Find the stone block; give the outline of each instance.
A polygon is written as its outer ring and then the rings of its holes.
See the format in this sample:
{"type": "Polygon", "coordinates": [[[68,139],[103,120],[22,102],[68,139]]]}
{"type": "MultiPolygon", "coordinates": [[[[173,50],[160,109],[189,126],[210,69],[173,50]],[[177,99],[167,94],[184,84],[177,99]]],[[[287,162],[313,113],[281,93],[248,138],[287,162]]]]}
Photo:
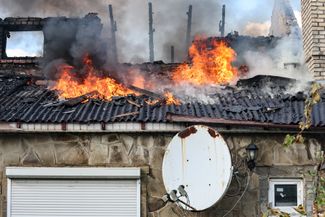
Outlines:
{"type": "Polygon", "coordinates": [[[149,149],[155,146],[156,145],[153,136],[149,136],[147,135],[145,136],[138,136],[136,140],[136,142],[137,144],[147,148],[149,149]]]}
{"type": "Polygon", "coordinates": [[[162,178],[148,177],[148,182],[147,187],[148,195],[152,196],[153,197],[159,197],[159,198],[163,196],[166,192],[163,182],[162,178]]]}
{"type": "Polygon", "coordinates": [[[100,137],[92,137],[90,143],[89,161],[89,165],[99,166],[100,165],[104,165],[108,163],[108,146],[107,144],[103,144],[100,137]]]}
{"type": "Polygon", "coordinates": [[[101,143],[112,144],[121,142],[120,138],[118,134],[109,134],[101,136],[101,143]]]}
{"type": "Polygon", "coordinates": [[[247,191],[244,195],[240,203],[240,205],[241,215],[246,217],[257,216],[258,216],[258,200],[255,200],[258,198],[257,193],[258,195],[257,191],[247,191]]]}
{"type": "Polygon", "coordinates": [[[54,166],[56,162],[55,161],[55,154],[54,145],[52,144],[39,144],[37,143],[32,146],[35,153],[39,159],[42,166],[54,166]]]}
{"type": "Polygon", "coordinates": [[[125,165],[130,165],[130,163],[127,151],[125,149],[122,143],[118,143],[118,144],[109,145],[108,158],[108,163],[110,164],[122,166],[125,165]]]}
{"type": "Polygon", "coordinates": [[[81,165],[86,165],[88,164],[89,152],[89,147],[85,147],[82,145],[78,143],[63,143],[59,144],[54,144],[55,150],[55,155],[56,161],[55,161],[57,165],[68,165],[72,166],[81,165]]]}
{"type": "Polygon", "coordinates": [[[133,146],[134,146],[136,142],[135,143],[135,138],[131,136],[123,134],[124,135],[120,135],[120,139],[126,150],[129,156],[131,152],[133,148],[133,146]]]}
{"type": "Polygon", "coordinates": [[[158,215],[160,217],[176,217],[185,216],[189,217],[193,216],[192,213],[183,210],[179,207],[174,204],[170,204],[169,206],[165,206],[163,209],[159,210],[158,215]]]}
{"type": "Polygon", "coordinates": [[[154,137],[154,144],[152,144],[156,147],[167,147],[167,146],[170,142],[173,139],[171,138],[167,138],[163,136],[159,135],[161,136],[158,136],[154,137]]]}
{"type": "Polygon", "coordinates": [[[40,165],[41,163],[41,161],[39,157],[35,151],[31,148],[25,153],[24,153],[21,159],[21,164],[24,165],[31,165],[29,164],[36,165],[40,165]]]}
{"type": "Polygon", "coordinates": [[[141,146],[136,146],[134,149],[134,151],[131,157],[132,164],[136,166],[141,166],[148,165],[149,160],[148,155],[149,157],[149,151],[145,148],[141,146]]]}
{"type": "Polygon", "coordinates": [[[163,156],[164,158],[165,150],[163,148],[159,147],[154,147],[153,149],[152,147],[149,153],[149,163],[150,167],[154,169],[158,169],[162,168],[163,156]]]}
{"type": "Polygon", "coordinates": [[[148,211],[151,212],[155,212],[161,209],[165,206],[166,206],[166,204],[160,197],[156,198],[158,197],[149,197],[148,204],[148,211]]]}
{"type": "MultiPolygon", "coordinates": [[[[81,140],[84,141],[89,138],[86,137],[88,136],[80,136],[76,134],[70,134],[66,133],[68,134],[55,134],[51,135],[52,143],[57,144],[55,143],[73,142],[77,142],[81,140]]],[[[42,140],[46,140],[46,141],[48,140],[44,139],[42,140]]]]}

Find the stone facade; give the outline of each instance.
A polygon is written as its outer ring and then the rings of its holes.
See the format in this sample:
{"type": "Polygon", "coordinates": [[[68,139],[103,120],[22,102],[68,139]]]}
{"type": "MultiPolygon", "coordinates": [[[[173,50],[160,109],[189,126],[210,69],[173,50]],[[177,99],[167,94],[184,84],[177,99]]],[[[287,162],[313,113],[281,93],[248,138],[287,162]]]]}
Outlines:
{"type": "Polygon", "coordinates": [[[314,75],[315,80],[325,80],[325,0],[301,0],[302,8],[302,17],[303,33],[303,37],[305,56],[306,62],[309,69],[314,75]]]}
{"type": "MultiPolygon", "coordinates": [[[[158,134],[160,133],[99,134],[38,133],[39,134],[0,134],[0,149],[1,203],[2,216],[6,216],[6,184],[5,167],[10,166],[60,167],[71,166],[76,167],[80,166],[99,167],[140,167],[142,171],[141,179],[142,185],[141,199],[142,205],[141,212],[143,217],[163,217],[184,216],[184,211],[172,204],[164,205],[160,199],[165,193],[162,177],[162,162],[165,150],[174,135],[170,133],[158,134]]],[[[290,178],[297,177],[303,178],[305,185],[305,204],[311,212],[312,195],[306,193],[313,188],[313,179],[307,175],[308,171],[315,169],[317,154],[323,144],[319,142],[325,140],[316,136],[308,138],[305,145],[295,145],[286,149],[281,145],[285,135],[273,134],[258,135],[254,134],[223,134],[232,153],[233,162],[235,166],[244,159],[246,146],[252,142],[259,147],[257,167],[251,178],[248,190],[238,204],[228,216],[233,217],[250,217],[261,216],[261,212],[265,210],[268,204],[268,181],[270,177],[290,178]]],[[[194,216],[209,217],[221,216],[231,209],[243,190],[244,184],[240,189],[237,181],[233,180],[227,195],[215,206],[201,213],[186,213],[186,216],[194,216]]],[[[240,183],[245,183],[246,176],[238,179],[240,183]]]]}

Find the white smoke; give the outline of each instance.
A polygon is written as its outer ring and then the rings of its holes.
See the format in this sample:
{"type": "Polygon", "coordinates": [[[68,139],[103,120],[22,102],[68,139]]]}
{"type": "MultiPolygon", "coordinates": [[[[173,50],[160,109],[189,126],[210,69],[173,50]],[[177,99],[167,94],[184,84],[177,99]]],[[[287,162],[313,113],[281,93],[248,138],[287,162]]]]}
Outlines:
{"type": "MultiPolygon", "coordinates": [[[[276,46],[272,49],[260,51],[249,51],[244,54],[244,58],[250,68],[250,72],[249,77],[263,74],[264,75],[270,75],[287,77],[304,81],[308,81],[312,80],[312,75],[307,70],[304,63],[304,56],[301,30],[298,24],[299,23],[291,6],[289,0],[275,0],[275,3],[272,15],[272,21],[270,29],[270,33],[275,36],[282,37],[276,42],[276,46]],[[299,66],[301,67],[294,68],[294,66],[299,66]]],[[[301,15],[298,12],[297,15],[301,15]]]]}
{"type": "Polygon", "coordinates": [[[257,36],[267,36],[269,34],[269,30],[271,25],[271,22],[269,21],[267,21],[262,23],[254,22],[249,22],[244,28],[243,33],[244,35],[257,36]]]}

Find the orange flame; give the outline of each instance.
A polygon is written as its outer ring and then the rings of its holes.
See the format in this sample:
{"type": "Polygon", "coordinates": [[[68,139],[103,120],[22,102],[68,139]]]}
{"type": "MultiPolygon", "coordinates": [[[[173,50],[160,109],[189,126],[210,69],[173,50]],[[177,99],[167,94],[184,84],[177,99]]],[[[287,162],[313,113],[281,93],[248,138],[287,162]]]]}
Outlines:
{"type": "MultiPolygon", "coordinates": [[[[66,65],[62,65],[60,69],[61,71],[61,76],[52,89],[57,90],[62,98],[73,98],[92,93],[89,97],[94,98],[104,99],[110,101],[113,96],[125,96],[129,94],[138,94],[131,90],[120,84],[115,80],[109,77],[99,77],[96,72],[91,59],[87,54],[84,59],[84,69],[86,74],[85,78],[80,81],[72,70],[76,69],[72,66],[66,65]]],[[[169,105],[172,104],[179,105],[180,101],[174,97],[172,93],[166,91],[165,95],[165,103],[169,105]]],[[[138,75],[134,82],[135,85],[143,88],[145,81],[144,77],[138,75]]],[[[154,105],[160,102],[158,100],[154,100],[145,102],[150,105],[154,105]]]]}
{"type": "Polygon", "coordinates": [[[145,101],[147,104],[152,106],[157,104],[161,101],[157,99],[153,99],[155,100],[145,100],[145,101]]]}
{"type": "Polygon", "coordinates": [[[173,73],[172,77],[175,83],[178,84],[185,82],[190,83],[195,85],[218,84],[226,84],[234,80],[237,76],[237,69],[230,64],[235,60],[236,56],[235,52],[232,48],[228,47],[225,42],[216,40],[217,39],[212,40],[210,46],[208,45],[208,41],[200,38],[196,38],[193,43],[189,50],[189,55],[192,60],[191,66],[185,63],[180,65],[173,73]]]}
{"type": "Polygon", "coordinates": [[[91,58],[87,54],[84,59],[85,69],[86,73],[86,77],[79,82],[73,72],[74,67],[66,65],[61,67],[61,75],[55,86],[52,88],[59,91],[60,97],[67,98],[73,98],[93,92],[97,92],[99,93],[92,97],[104,99],[107,100],[111,100],[113,96],[125,96],[129,94],[133,94],[135,93],[124,86],[120,84],[115,80],[109,77],[102,78],[97,76],[95,72],[91,58]]]}
{"type": "Polygon", "coordinates": [[[165,99],[167,105],[173,105],[171,104],[177,105],[181,105],[181,103],[179,99],[176,99],[172,93],[167,91],[164,95],[165,99]]]}

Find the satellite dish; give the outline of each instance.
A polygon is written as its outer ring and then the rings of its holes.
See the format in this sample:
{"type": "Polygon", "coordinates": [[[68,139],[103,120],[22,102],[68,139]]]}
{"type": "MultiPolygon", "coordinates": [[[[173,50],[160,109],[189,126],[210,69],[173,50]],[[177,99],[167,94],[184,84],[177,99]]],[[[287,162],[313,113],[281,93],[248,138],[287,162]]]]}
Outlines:
{"type": "MultiPolygon", "coordinates": [[[[230,151],[224,139],[213,129],[206,126],[197,125],[188,128],[175,136],[168,146],[164,156],[162,172],[164,185],[167,193],[177,190],[181,186],[183,185],[188,197],[180,196],[181,200],[186,202],[197,211],[201,211],[209,208],[218,202],[224,195],[230,184],[232,176],[232,164],[230,151]]],[[[186,206],[180,204],[184,209],[191,210],[186,206]]]]}

